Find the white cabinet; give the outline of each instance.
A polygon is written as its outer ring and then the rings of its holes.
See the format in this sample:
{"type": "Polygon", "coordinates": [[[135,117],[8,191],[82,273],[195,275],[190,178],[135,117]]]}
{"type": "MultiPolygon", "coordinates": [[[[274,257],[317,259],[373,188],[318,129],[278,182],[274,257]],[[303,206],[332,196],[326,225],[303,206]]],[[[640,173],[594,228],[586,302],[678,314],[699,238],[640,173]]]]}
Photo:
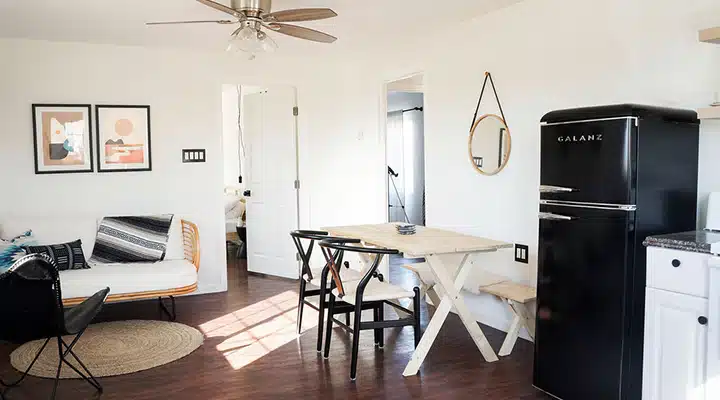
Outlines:
{"type": "Polygon", "coordinates": [[[707,359],[707,327],[708,299],[651,288],[647,288],[646,295],[645,328],[643,384],[643,400],[705,400],[706,365],[707,359]]]}
{"type": "Polygon", "coordinates": [[[665,290],[704,298],[708,298],[708,278],[709,274],[708,261],[710,257],[709,254],[682,251],[660,248],[653,248],[648,251],[647,287],[657,288],[665,290]]]}
{"type": "Polygon", "coordinates": [[[708,400],[720,399],[720,257],[714,257],[710,262],[709,314],[708,331],[707,373],[706,396],[708,400]]]}

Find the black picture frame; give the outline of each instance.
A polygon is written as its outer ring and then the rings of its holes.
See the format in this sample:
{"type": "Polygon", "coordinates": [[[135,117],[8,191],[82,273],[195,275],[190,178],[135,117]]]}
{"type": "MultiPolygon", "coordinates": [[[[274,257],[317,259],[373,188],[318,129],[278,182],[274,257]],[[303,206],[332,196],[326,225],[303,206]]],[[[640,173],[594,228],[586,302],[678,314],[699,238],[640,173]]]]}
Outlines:
{"type": "Polygon", "coordinates": [[[152,171],[152,154],[151,107],[148,105],[128,105],[106,104],[95,105],[95,133],[97,136],[96,144],[97,158],[97,172],[102,173],[131,172],[145,172],[152,171]],[[104,153],[101,148],[101,109],[142,109],[146,110],[147,127],[147,158],[148,160],[147,167],[137,168],[111,169],[103,168],[103,161],[104,153]]]}
{"type": "Polygon", "coordinates": [[[33,103],[31,107],[33,131],[33,149],[34,171],[36,175],[57,174],[90,173],[94,173],[93,142],[93,137],[94,133],[92,130],[93,125],[92,122],[93,117],[92,112],[92,106],[89,104],[69,104],[47,103],[33,103]],[[40,170],[40,161],[38,149],[38,127],[37,112],[39,108],[69,108],[84,109],[87,113],[88,119],[87,123],[88,141],[88,148],[89,168],[73,170],[40,170]]]}

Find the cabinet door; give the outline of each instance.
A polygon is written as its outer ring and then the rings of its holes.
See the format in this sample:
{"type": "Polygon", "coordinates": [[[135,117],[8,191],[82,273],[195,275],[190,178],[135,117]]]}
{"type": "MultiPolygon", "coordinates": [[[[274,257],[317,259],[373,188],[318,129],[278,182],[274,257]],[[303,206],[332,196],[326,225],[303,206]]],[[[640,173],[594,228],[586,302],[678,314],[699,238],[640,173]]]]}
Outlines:
{"type": "MultiPolygon", "coordinates": [[[[709,302],[708,345],[707,375],[708,379],[706,386],[706,395],[709,400],[716,399],[720,399],[720,268],[714,266],[710,268],[709,302]]],[[[715,257],[712,262],[716,265],[720,263],[720,258],[715,257]]]]}
{"type": "Polygon", "coordinates": [[[646,292],[645,333],[643,381],[643,400],[706,400],[705,387],[707,348],[707,319],[708,303],[707,299],[649,288],[646,292]]]}

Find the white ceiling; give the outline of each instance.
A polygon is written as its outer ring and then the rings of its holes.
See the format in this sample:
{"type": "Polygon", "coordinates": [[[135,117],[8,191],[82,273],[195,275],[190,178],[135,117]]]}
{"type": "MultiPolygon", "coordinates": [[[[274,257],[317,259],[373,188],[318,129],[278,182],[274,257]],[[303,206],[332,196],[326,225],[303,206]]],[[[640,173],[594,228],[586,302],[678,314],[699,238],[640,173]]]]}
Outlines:
{"type": "MultiPolygon", "coordinates": [[[[227,19],[227,15],[207,7],[193,0],[0,0],[0,37],[128,45],[198,48],[212,50],[224,50],[227,39],[234,28],[226,25],[145,26],[144,22],[196,19],[227,19]]],[[[302,23],[302,25],[329,33],[340,38],[335,44],[329,45],[304,41],[278,34],[273,34],[280,47],[280,52],[287,54],[344,54],[348,51],[371,51],[376,47],[414,36],[442,30],[453,24],[516,3],[520,0],[274,0],[273,11],[304,7],[328,7],[334,9],[340,16],[328,20],[302,23]]],[[[230,0],[216,0],[228,5],[230,0]]]]}

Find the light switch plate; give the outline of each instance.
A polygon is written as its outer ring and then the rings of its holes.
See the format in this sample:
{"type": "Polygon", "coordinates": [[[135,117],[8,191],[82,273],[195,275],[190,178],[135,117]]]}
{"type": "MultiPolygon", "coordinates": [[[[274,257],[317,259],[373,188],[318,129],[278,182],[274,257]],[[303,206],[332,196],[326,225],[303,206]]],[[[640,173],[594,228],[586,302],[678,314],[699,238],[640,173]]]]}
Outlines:
{"type": "Polygon", "coordinates": [[[191,163],[206,162],[206,153],[205,149],[182,149],[182,163],[191,163]]]}

